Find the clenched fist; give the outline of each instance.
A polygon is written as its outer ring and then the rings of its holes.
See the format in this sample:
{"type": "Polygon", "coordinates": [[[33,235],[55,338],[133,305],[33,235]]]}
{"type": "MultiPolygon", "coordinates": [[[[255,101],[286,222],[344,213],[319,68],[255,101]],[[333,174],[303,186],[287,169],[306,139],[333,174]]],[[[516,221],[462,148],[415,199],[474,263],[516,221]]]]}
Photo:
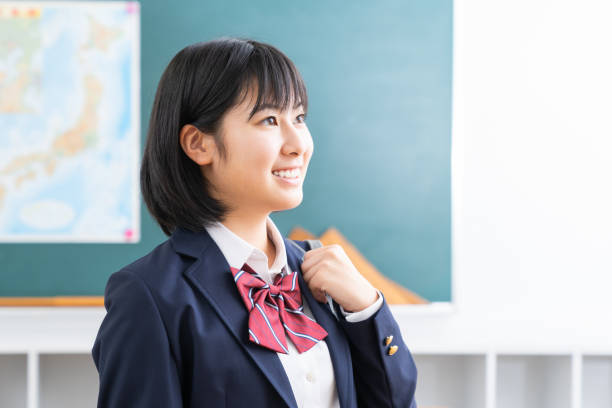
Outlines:
{"type": "Polygon", "coordinates": [[[301,266],[304,279],[316,299],[320,302],[326,302],[325,293],[329,294],[346,312],[358,312],[373,304],[378,298],[377,290],[361,275],[352,263],[342,247],[336,243],[307,251],[304,255],[304,260],[301,266]]]}

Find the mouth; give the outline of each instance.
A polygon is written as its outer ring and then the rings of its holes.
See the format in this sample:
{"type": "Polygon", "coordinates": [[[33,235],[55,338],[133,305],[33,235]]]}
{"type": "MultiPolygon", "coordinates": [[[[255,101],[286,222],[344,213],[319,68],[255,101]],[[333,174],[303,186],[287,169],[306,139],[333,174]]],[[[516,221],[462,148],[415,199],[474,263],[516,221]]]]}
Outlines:
{"type": "Polygon", "coordinates": [[[298,185],[301,177],[301,172],[300,168],[291,168],[293,169],[273,170],[272,173],[279,181],[293,185],[298,185]]]}
{"type": "Polygon", "coordinates": [[[299,167],[288,169],[274,170],[273,169],[272,174],[276,176],[284,179],[295,180],[299,179],[301,176],[301,171],[299,167]]]}

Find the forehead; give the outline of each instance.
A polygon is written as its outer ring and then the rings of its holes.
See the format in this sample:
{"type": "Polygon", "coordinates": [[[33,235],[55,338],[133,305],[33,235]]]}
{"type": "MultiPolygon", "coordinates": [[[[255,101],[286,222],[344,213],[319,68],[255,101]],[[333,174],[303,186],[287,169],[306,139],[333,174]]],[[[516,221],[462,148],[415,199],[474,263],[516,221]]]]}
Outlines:
{"type": "Polygon", "coordinates": [[[300,88],[297,89],[290,84],[262,84],[263,88],[257,81],[253,80],[240,91],[232,108],[233,112],[248,116],[249,119],[258,112],[265,110],[285,111],[306,108],[305,96],[300,88]]]}

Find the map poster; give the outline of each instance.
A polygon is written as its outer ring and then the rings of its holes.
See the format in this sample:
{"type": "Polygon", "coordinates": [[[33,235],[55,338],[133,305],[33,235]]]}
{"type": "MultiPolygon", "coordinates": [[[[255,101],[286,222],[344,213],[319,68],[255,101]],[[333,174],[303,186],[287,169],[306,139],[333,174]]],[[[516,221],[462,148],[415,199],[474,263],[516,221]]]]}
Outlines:
{"type": "Polygon", "coordinates": [[[138,175],[140,148],[140,11],[138,2],[0,2],[0,242],[110,242],[137,243],[140,239],[140,211],[138,175]]]}

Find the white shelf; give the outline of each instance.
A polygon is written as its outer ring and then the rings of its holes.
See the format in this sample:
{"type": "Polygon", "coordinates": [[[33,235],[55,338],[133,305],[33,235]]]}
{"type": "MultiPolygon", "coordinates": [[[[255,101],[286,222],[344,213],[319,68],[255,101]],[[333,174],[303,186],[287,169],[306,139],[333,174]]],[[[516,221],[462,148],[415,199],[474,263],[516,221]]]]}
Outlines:
{"type": "Polygon", "coordinates": [[[14,408],[26,408],[26,389],[27,379],[26,375],[27,369],[27,354],[0,354],[0,406],[14,408]]]}
{"type": "Polygon", "coordinates": [[[587,408],[607,408],[612,407],[612,356],[587,355],[583,357],[582,366],[582,407],[587,408]]]}
{"type": "MultiPolygon", "coordinates": [[[[416,398],[420,408],[433,407],[458,408],[548,408],[608,408],[612,406],[612,347],[604,347],[599,342],[576,347],[577,340],[568,336],[554,336],[544,328],[520,331],[512,327],[514,333],[525,333],[524,337],[492,337],[492,321],[483,326],[460,321],[450,304],[422,308],[394,307],[393,312],[400,325],[405,340],[414,356],[418,370],[417,393],[416,398]],[[533,340],[529,347],[528,338],[533,340]]],[[[105,312],[103,308],[0,308],[0,408],[77,408],[95,406],[98,388],[98,375],[91,356],[91,348],[105,312]]]]}
{"type": "Polygon", "coordinates": [[[486,370],[486,355],[437,355],[428,354],[424,355],[413,355],[418,372],[416,399],[419,407],[426,407],[485,408],[486,370]]]}
{"type": "Polygon", "coordinates": [[[99,383],[98,376],[92,357],[88,354],[41,354],[39,358],[40,382],[40,408],[96,407],[99,383]]]}
{"type": "Polygon", "coordinates": [[[572,394],[572,361],[570,355],[502,355],[498,357],[497,365],[496,408],[571,408],[572,394]]]}

